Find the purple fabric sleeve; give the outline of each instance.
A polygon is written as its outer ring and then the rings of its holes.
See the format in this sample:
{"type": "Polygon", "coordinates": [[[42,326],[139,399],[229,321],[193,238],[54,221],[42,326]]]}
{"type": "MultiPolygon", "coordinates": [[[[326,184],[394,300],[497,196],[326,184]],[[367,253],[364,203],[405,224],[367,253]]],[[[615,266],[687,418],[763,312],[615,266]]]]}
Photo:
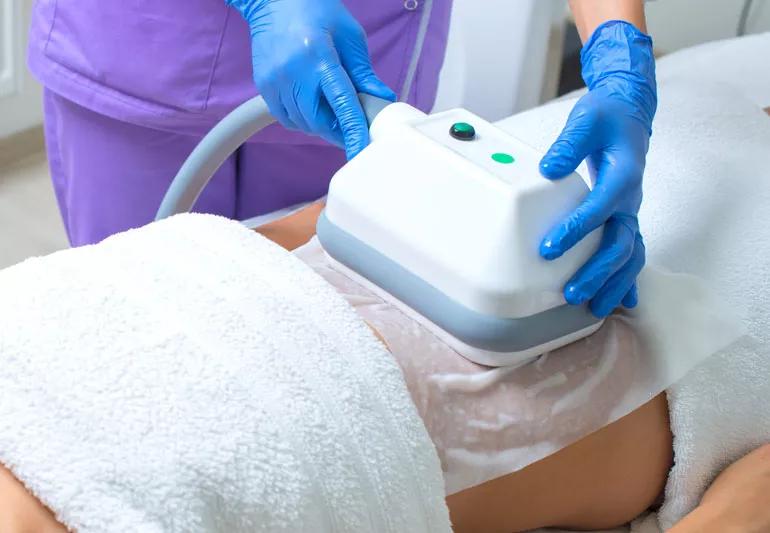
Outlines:
{"type": "MultiPolygon", "coordinates": [[[[38,0],[33,13],[28,59],[30,69],[48,89],[82,106],[115,119],[150,128],[193,135],[201,135],[233,108],[257,93],[252,81],[248,27],[237,12],[218,0],[124,0],[120,2],[106,2],[102,0],[38,0]]],[[[347,0],[346,4],[366,29],[376,70],[386,83],[397,91],[401,90],[414,52],[420,21],[427,4],[425,0],[347,0]]],[[[444,57],[452,0],[433,0],[429,26],[416,75],[408,100],[423,109],[429,109],[434,101],[438,76],[444,57]]],[[[254,139],[265,142],[320,144],[324,142],[274,126],[254,139]]]]}

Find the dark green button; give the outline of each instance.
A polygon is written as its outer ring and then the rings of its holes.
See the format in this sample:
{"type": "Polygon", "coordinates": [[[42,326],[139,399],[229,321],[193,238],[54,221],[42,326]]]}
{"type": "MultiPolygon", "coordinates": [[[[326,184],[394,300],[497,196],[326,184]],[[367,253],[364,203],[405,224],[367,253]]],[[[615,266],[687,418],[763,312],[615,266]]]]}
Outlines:
{"type": "Polygon", "coordinates": [[[474,139],[476,135],[475,128],[470,124],[463,122],[460,122],[453,124],[450,130],[450,134],[453,138],[464,141],[469,141],[474,139]]]}
{"type": "Polygon", "coordinates": [[[509,154],[503,153],[496,153],[491,156],[493,160],[499,163],[504,164],[511,164],[515,162],[515,158],[509,154]]]}

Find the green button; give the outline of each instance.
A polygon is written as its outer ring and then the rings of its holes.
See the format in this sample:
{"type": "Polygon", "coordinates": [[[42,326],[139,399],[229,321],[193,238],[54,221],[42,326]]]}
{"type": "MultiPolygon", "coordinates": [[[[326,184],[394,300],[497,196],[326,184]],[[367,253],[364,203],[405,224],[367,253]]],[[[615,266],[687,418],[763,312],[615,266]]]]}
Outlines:
{"type": "Polygon", "coordinates": [[[453,124],[450,130],[450,135],[454,138],[459,140],[468,141],[475,139],[476,133],[475,128],[470,124],[463,122],[459,122],[454,124],[453,124]]]}
{"type": "Polygon", "coordinates": [[[497,162],[503,164],[511,164],[515,162],[515,158],[509,154],[503,153],[496,153],[492,155],[492,159],[497,162]]]}

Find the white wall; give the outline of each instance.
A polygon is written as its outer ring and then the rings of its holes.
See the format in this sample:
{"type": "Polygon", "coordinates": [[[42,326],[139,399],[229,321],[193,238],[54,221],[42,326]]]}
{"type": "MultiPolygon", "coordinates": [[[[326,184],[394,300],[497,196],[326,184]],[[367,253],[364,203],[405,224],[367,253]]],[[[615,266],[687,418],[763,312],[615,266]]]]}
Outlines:
{"type": "MultiPolygon", "coordinates": [[[[735,37],[741,10],[744,4],[744,0],[656,0],[647,3],[647,17],[650,34],[654,37],[656,50],[663,52],[669,52],[708,41],[735,37]]],[[[747,27],[747,33],[754,33],[770,31],[770,0],[754,0],[747,27]]]]}
{"type": "Polygon", "coordinates": [[[566,0],[454,0],[445,61],[440,76],[434,112],[463,107],[490,121],[500,120],[518,111],[536,106],[544,99],[549,100],[555,96],[563,38],[563,24],[566,0]],[[554,58],[550,56],[551,48],[555,53],[554,58]],[[481,1],[485,9],[478,9],[481,1]]]}
{"type": "Polygon", "coordinates": [[[0,138],[31,128],[42,123],[41,89],[28,72],[26,65],[26,49],[31,10],[34,0],[0,0],[0,138]]]}

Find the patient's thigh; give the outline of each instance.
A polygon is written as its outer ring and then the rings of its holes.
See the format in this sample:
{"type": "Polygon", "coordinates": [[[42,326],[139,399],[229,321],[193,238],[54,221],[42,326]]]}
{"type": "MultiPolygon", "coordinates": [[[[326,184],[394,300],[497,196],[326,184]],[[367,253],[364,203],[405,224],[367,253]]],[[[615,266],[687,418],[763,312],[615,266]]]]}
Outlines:
{"type": "Polygon", "coordinates": [[[63,533],[67,530],[56,521],[51,512],[26,490],[24,486],[7,469],[0,465],[0,530],[4,533],[63,533]]]}
{"type": "Polygon", "coordinates": [[[447,499],[456,532],[507,532],[554,526],[583,529],[602,529],[627,523],[654,504],[663,490],[672,461],[672,438],[669,426],[667,399],[661,394],[629,415],[568,447],[520,471],[451,496],[447,499]]]}

